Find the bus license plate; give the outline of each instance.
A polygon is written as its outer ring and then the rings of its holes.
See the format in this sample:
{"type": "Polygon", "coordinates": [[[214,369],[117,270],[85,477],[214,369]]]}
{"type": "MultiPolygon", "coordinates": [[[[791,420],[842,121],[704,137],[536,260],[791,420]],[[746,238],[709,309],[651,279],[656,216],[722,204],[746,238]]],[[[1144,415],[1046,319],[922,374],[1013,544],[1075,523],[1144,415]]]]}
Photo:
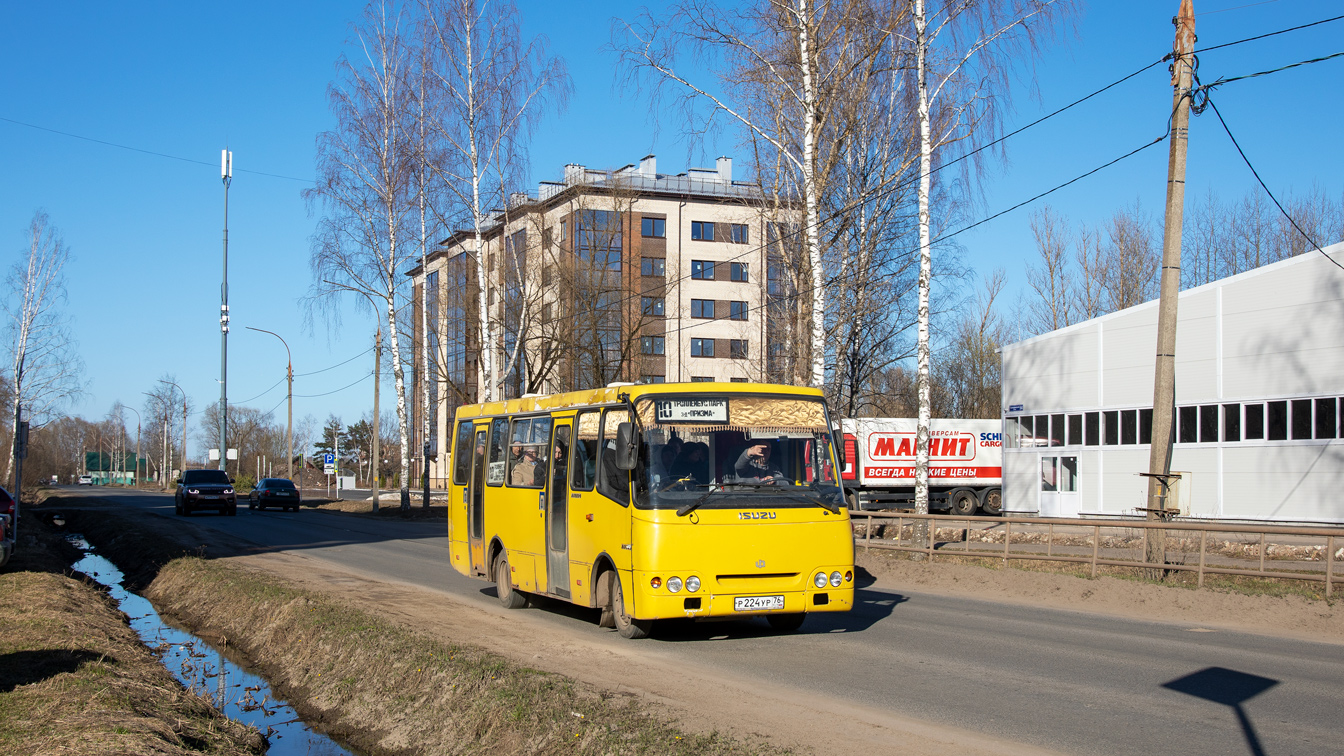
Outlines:
{"type": "Polygon", "coordinates": [[[776,610],[784,608],[784,596],[779,595],[775,596],[738,597],[734,599],[734,611],[749,611],[776,610]]]}

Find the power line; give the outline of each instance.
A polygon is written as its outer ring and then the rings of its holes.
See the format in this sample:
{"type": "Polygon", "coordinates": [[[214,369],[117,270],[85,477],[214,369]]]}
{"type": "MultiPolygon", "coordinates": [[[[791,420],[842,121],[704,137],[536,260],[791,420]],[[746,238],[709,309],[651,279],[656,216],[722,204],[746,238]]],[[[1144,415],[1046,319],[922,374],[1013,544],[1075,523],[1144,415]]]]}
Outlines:
{"type": "Polygon", "coordinates": [[[1344,15],[1340,15],[1284,29],[1230,42],[1194,50],[1192,54],[1197,54],[1242,44],[1312,27],[1344,19],[1344,15]]]}
{"type": "Polygon", "coordinates": [[[1298,67],[1330,60],[1335,58],[1344,57],[1344,52],[1338,52],[1333,54],[1289,64],[1274,69],[1228,78],[1221,78],[1209,84],[1195,87],[1192,93],[1207,92],[1218,86],[1225,84],[1254,78],[1284,71],[1298,67]]]}
{"type": "Polygon", "coordinates": [[[232,404],[241,405],[253,401],[268,393],[286,380],[283,376],[282,378],[266,390],[255,396],[246,400],[236,401],[232,404]]]}
{"type": "Polygon", "coordinates": [[[372,377],[372,374],[368,374],[345,386],[334,390],[322,393],[310,395],[295,395],[295,398],[315,398],[325,396],[343,391],[356,385],[372,377]]]}
{"type": "MultiPolygon", "coordinates": [[[[216,163],[198,160],[117,143],[38,125],[0,116],[0,121],[6,122],[33,129],[102,145],[167,159],[194,164],[215,167],[216,163]]],[[[262,176],[301,182],[309,185],[315,182],[311,179],[306,179],[260,171],[244,169],[238,169],[238,173],[246,173],[262,176]]]]}
{"type": "Polygon", "coordinates": [[[373,346],[342,362],[332,366],[318,370],[306,373],[297,373],[294,377],[302,377],[314,375],[331,370],[349,363],[373,350],[373,346]]]}
{"type": "Polygon", "coordinates": [[[1210,99],[1205,102],[1211,107],[1235,148],[1262,188],[1281,213],[1289,222],[1310,244],[1335,266],[1344,270],[1344,265],[1335,260],[1323,251],[1318,243],[1309,236],[1286,210],[1268,187],[1256,169],[1249,160],[1241,146],[1231,132],[1215,103],[1210,99]]]}

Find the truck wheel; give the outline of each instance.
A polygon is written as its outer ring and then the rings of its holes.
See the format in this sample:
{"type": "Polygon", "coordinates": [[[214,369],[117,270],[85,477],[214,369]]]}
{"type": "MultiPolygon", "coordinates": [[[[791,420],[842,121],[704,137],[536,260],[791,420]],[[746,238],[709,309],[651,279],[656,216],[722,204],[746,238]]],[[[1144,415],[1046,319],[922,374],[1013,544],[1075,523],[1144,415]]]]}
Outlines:
{"type": "Polygon", "coordinates": [[[978,500],[974,493],[968,491],[964,491],[957,494],[952,501],[949,513],[956,516],[968,517],[974,515],[978,508],[978,500]]]}
{"type": "Polygon", "coordinates": [[[511,585],[510,571],[506,554],[501,554],[496,561],[495,578],[497,595],[502,605],[507,609],[520,609],[526,604],[526,597],[511,585]]]}
{"type": "Polygon", "coordinates": [[[616,630],[623,638],[632,639],[640,639],[648,637],[653,624],[653,620],[640,620],[629,616],[624,607],[622,586],[619,574],[613,572],[611,583],[611,605],[613,622],[616,630]]]}
{"type": "Polygon", "coordinates": [[[1000,515],[1002,511],[1002,496],[1001,489],[991,489],[986,495],[983,510],[987,515],[996,516],[1000,515]]]}
{"type": "Polygon", "coordinates": [[[767,620],[772,629],[778,632],[788,633],[797,631],[803,623],[806,617],[806,613],[788,613],[786,614],[773,614],[767,615],[767,620]]]}

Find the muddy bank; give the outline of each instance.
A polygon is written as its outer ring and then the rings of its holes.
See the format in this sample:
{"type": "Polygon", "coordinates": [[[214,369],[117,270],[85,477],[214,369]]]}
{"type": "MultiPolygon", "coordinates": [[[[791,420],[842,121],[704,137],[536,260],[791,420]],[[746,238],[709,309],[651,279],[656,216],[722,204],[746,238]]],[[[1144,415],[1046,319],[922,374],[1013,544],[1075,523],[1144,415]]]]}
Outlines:
{"type": "Polygon", "coordinates": [[[206,753],[227,756],[262,753],[265,742],[256,730],[226,718],[206,700],[183,688],[130,628],[125,617],[100,589],[70,573],[67,566],[76,554],[41,517],[30,513],[24,517],[19,551],[0,574],[0,682],[0,754],[149,754],[171,756],[206,753]]]}

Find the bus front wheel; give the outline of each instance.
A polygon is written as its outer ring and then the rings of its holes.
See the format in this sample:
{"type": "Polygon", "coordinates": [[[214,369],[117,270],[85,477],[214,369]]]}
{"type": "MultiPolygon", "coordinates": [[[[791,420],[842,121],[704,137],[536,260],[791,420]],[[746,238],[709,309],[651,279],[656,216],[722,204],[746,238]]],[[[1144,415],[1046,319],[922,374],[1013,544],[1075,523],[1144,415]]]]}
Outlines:
{"type": "Polygon", "coordinates": [[[619,574],[612,572],[610,601],[613,622],[617,631],[623,638],[632,639],[640,639],[645,638],[649,635],[652,625],[652,620],[640,620],[629,616],[625,609],[621,582],[619,574]]]}
{"type": "Polygon", "coordinates": [[[506,555],[502,554],[496,560],[495,578],[497,595],[502,605],[507,609],[520,609],[526,604],[526,598],[511,585],[510,570],[506,555]]]}

